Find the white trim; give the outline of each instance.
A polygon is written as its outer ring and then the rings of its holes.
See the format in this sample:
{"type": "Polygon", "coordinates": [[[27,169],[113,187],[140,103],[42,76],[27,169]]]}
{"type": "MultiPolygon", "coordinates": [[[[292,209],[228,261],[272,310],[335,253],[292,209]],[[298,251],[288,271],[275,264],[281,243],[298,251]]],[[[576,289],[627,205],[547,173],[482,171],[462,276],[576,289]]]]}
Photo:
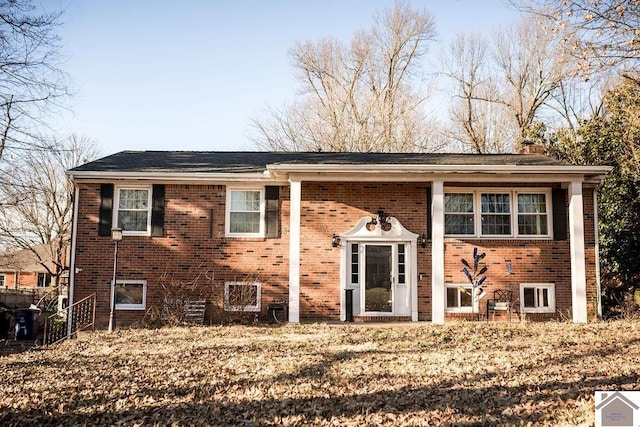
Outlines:
{"type": "MultiPolygon", "coordinates": [[[[474,165],[462,164],[458,165],[452,164],[374,164],[356,164],[295,164],[279,163],[266,165],[266,170],[270,172],[299,173],[342,173],[346,171],[352,173],[384,174],[393,173],[451,173],[456,174],[481,172],[493,174],[499,173],[516,174],[594,174],[603,175],[610,171],[611,167],[605,166],[546,165],[519,165],[515,164],[503,165],[474,165]]],[[[517,160],[516,155],[513,160],[517,160]]]]}
{"type": "Polygon", "coordinates": [[[237,311],[244,312],[261,312],[261,283],[259,282],[228,281],[225,281],[224,306],[224,310],[233,312],[237,311]],[[229,286],[256,286],[256,305],[230,305],[229,300],[229,286]]]}
{"type": "MultiPolygon", "coordinates": [[[[418,259],[417,250],[417,239],[410,242],[409,247],[411,258],[411,262],[406,264],[406,277],[409,281],[410,289],[410,294],[409,292],[410,302],[411,318],[412,322],[416,322],[419,320],[418,315],[418,276],[417,257],[418,259]],[[410,269],[408,268],[410,264],[410,269]]],[[[407,249],[405,246],[405,253],[407,253],[407,249]]]]}
{"type": "MultiPolygon", "coordinates": [[[[472,295],[472,288],[471,284],[447,283],[445,285],[445,307],[444,309],[446,313],[474,313],[474,299],[472,295]],[[466,306],[448,307],[447,300],[448,289],[456,289],[458,293],[458,300],[460,297],[460,292],[459,288],[463,288],[469,291],[469,297],[472,305],[466,306]]],[[[479,304],[476,302],[476,306],[479,304]]]]}
{"type": "Polygon", "coordinates": [[[520,293],[520,309],[522,313],[556,313],[555,292],[555,283],[520,283],[519,287],[520,293]],[[539,289],[548,289],[548,297],[549,307],[541,307],[537,305],[534,307],[525,307],[524,288],[533,288],[534,292],[539,289]]]}
{"type": "Polygon", "coordinates": [[[551,189],[547,187],[524,187],[520,188],[506,187],[447,187],[445,190],[445,196],[449,194],[471,194],[473,198],[473,204],[474,234],[444,234],[448,238],[487,239],[494,240],[507,239],[511,240],[515,239],[522,240],[551,240],[553,228],[552,196],[551,189]],[[518,230],[518,218],[520,214],[518,211],[518,194],[544,194],[545,198],[547,225],[547,233],[538,235],[520,234],[518,230]],[[511,233],[494,235],[490,234],[482,234],[482,194],[509,194],[510,223],[511,233]]]}
{"type": "Polygon", "coordinates": [[[300,246],[301,240],[300,236],[301,230],[301,181],[290,181],[290,227],[289,270],[289,323],[299,323],[300,311],[300,246]]]}
{"type": "Polygon", "coordinates": [[[445,319],[445,313],[444,308],[446,303],[445,286],[445,279],[444,274],[445,270],[444,247],[444,186],[442,181],[434,181],[432,184],[432,234],[431,232],[432,243],[432,322],[436,324],[443,324],[445,319]]]}
{"type": "Polygon", "coordinates": [[[583,208],[582,183],[578,181],[572,181],[569,186],[569,197],[570,195],[569,208],[570,242],[571,274],[572,300],[573,323],[584,323],[588,322],[587,307],[586,284],[586,268],[584,238],[584,223],[583,208]]]}
{"type": "Polygon", "coordinates": [[[142,304],[125,304],[116,302],[115,307],[116,310],[146,310],[146,302],[147,282],[144,280],[117,280],[113,291],[117,294],[117,288],[119,284],[124,286],[129,285],[142,285],[142,304]]]}
{"type": "Polygon", "coordinates": [[[146,231],[134,231],[123,229],[123,235],[136,236],[151,236],[151,223],[153,199],[152,192],[153,192],[152,185],[115,185],[114,190],[112,216],[112,224],[116,227],[120,226],[118,221],[120,208],[119,204],[120,200],[120,192],[123,190],[147,190],[148,198],[146,231]]]}
{"type": "Polygon", "coordinates": [[[265,213],[266,209],[265,192],[264,187],[238,186],[227,186],[226,189],[225,220],[225,237],[261,238],[265,236],[265,213]],[[249,233],[231,232],[230,227],[231,223],[230,219],[231,213],[231,192],[259,192],[260,204],[260,216],[259,233],[249,233]]]}
{"type": "Polygon", "coordinates": [[[371,222],[372,218],[367,216],[362,218],[348,231],[339,235],[341,244],[340,261],[340,288],[341,320],[346,320],[346,312],[345,289],[353,289],[360,296],[354,299],[354,314],[391,316],[398,315],[405,316],[410,315],[412,321],[418,321],[417,288],[417,241],[418,235],[409,231],[394,217],[388,217],[390,228],[385,230],[377,224],[372,226],[371,222]],[[364,312],[364,294],[362,286],[365,277],[366,253],[364,249],[367,245],[387,245],[392,247],[392,262],[391,269],[393,273],[392,294],[392,312],[364,312]],[[405,283],[401,284],[397,283],[398,273],[398,244],[403,244],[405,248],[405,283]],[[358,283],[352,283],[352,269],[351,244],[358,246],[358,283]]]}

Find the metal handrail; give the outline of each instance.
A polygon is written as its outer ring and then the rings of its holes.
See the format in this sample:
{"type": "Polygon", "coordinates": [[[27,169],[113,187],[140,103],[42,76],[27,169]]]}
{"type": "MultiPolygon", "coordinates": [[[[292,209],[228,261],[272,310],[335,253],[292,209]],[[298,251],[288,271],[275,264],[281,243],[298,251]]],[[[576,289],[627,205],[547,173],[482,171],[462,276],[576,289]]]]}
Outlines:
{"type": "Polygon", "coordinates": [[[65,340],[69,337],[73,337],[79,331],[86,329],[90,327],[95,331],[95,316],[96,294],[94,293],[50,316],[45,319],[44,334],[44,345],[49,346],[65,340]],[[71,312],[73,314],[72,318],[71,335],[68,334],[68,320],[71,312]]]}

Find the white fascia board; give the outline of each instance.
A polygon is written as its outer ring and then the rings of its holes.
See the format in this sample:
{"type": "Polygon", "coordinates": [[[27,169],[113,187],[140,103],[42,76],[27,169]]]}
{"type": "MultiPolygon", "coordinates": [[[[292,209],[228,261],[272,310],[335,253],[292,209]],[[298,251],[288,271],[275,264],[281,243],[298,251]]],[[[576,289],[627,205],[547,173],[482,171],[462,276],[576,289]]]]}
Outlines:
{"type": "Polygon", "coordinates": [[[513,166],[464,165],[460,166],[444,165],[321,165],[293,165],[289,171],[282,165],[270,165],[266,168],[275,178],[283,180],[294,177],[303,181],[317,181],[400,182],[432,181],[439,180],[458,182],[480,183],[493,182],[545,183],[554,182],[560,183],[577,180],[592,183],[599,183],[612,168],[608,166],[513,166]]]}
{"type": "Polygon", "coordinates": [[[455,174],[471,174],[476,173],[499,174],[564,174],[587,175],[604,175],[613,169],[609,166],[539,165],[431,165],[419,164],[415,165],[385,164],[353,165],[335,164],[276,164],[267,166],[267,171],[276,174],[282,173],[289,174],[302,174],[306,173],[333,174],[355,173],[362,174],[422,174],[426,173],[455,174]]]}
{"type": "MultiPolygon", "coordinates": [[[[493,184],[502,183],[564,183],[576,180],[585,181],[584,175],[576,174],[556,174],[552,173],[546,174],[492,174],[480,173],[456,174],[452,173],[448,174],[441,173],[429,174],[424,173],[404,174],[380,174],[378,175],[368,174],[369,175],[353,173],[333,174],[328,175],[322,174],[310,174],[293,174],[289,175],[290,178],[302,181],[331,182],[426,182],[439,181],[461,183],[489,183],[493,184]]],[[[284,177],[278,174],[277,177],[281,179],[284,177]]]]}

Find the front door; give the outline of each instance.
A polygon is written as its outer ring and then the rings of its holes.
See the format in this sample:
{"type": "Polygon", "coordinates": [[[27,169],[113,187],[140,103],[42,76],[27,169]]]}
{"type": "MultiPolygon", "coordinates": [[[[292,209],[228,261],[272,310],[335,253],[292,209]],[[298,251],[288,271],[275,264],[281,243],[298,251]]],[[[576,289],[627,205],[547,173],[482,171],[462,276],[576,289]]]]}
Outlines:
{"type": "Polygon", "coordinates": [[[371,317],[410,316],[412,321],[418,321],[417,296],[417,241],[418,235],[408,231],[393,217],[386,217],[389,227],[381,228],[379,219],[374,223],[371,217],[362,217],[352,229],[338,236],[341,249],[340,281],[341,295],[341,320],[346,320],[350,314],[371,317]]]}
{"type": "Polygon", "coordinates": [[[393,284],[395,284],[393,266],[393,249],[392,245],[379,245],[369,244],[365,246],[365,271],[363,287],[364,306],[365,312],[374,313],[393,313],[393,284]]]}

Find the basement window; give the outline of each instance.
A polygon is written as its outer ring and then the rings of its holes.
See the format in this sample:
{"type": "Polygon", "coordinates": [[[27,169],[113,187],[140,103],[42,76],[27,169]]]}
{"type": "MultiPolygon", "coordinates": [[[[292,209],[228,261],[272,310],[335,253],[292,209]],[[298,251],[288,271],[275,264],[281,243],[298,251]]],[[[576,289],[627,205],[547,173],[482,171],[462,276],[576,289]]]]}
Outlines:
{"type": "Polygon", "coordinates": [[[225,298],[224,305],[225,311],[259,312],[261,309],[261,284],[257,282],[239,282],[232,281],[228,282],[225,282],[225,298]]]}
{"type": "Polygon", "coordinates": [[[446,284],[446,306],[445,311],[450,312],[472,312],[472,301],[471,294],[472,290],[470,285],[452,284],[446,284]]]}
{"type": "Polygon", "coordinates": [[[521,284],[520,289],[521,311],[527,313],[555,313],[555,288],[554,284],[550,283],[548,284],[521,284]]]}
{"type": "Polygon", "coordinates": [[[116,296],[116,310],[145,310],[146,306],[146,281],[118,281],[115,288],[116,296]]]}

